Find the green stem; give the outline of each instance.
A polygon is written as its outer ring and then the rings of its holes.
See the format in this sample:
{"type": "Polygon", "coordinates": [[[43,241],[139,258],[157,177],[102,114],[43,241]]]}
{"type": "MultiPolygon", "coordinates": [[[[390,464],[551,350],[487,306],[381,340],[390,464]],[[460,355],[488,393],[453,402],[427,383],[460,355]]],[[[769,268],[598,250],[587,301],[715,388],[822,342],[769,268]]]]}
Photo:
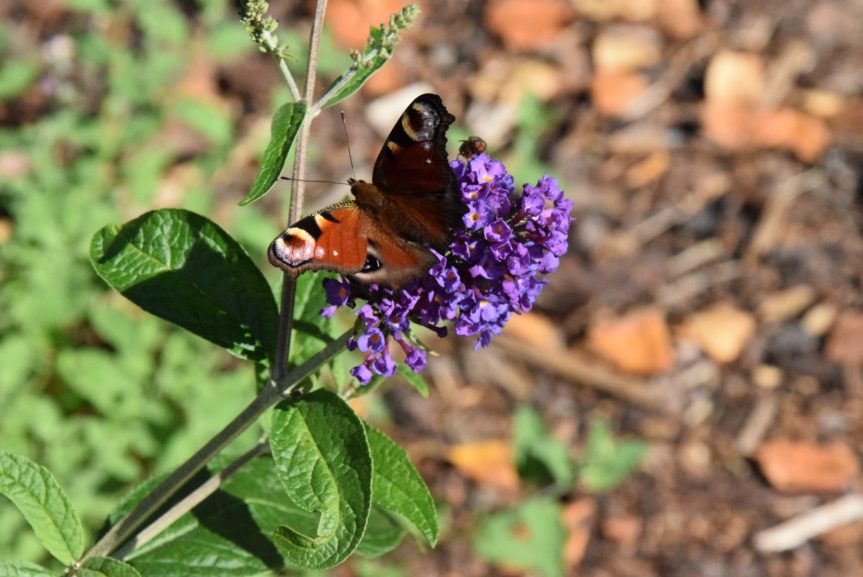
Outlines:
{"type": "MultiPolygon", "coordinates": [[[[283,378],[289,357],[291,335],[293,325],[294,299],[296,287],[296,278],[286,273],[283,276],[280,312],[275,360],[271,373],[271,380],[278,382],[283,378]]],[[[295,155],[292,173],[292,188],[288,219],[288,225],[296,221],[302,210],[307,153],[310,133],[310,126],[313,116],[307,113],[296,141],[295,155]]],[[[314,95],[314,88],[321,33],[327,0],[317,0],[314,19],[310,34],[310,45],[305,90],[305,101],[310,103],[314,95]]]]}

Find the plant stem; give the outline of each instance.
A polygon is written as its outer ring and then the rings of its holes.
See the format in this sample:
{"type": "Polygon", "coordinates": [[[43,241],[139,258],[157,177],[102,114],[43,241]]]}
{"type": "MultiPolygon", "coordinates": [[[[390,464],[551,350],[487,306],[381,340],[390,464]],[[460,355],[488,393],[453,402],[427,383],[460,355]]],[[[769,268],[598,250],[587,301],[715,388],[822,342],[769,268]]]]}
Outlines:
{"type": "MultiPolygon", "coordinates": [[[[199,471],[223,448],[253,423],[264,412],[277,402],[287,397],[324,364],[343,351],[352,332],[350,329],[328,344],[320,351],[301,365],[288,372],[279,383],[273,382],[261,391],[255,399],[231,422],[155,488],[130,512],[121,519],[84,555],[76,566],[93,557],[108,555],[127,539],[139,526],[171,497],[193,476],[199,471]]],[[[215,491],[230,473],[228,473],[213,486],[199,494],[200,498],[197,502],[184,502],[183,507],[176,505],[169,513],[178,517],[192,508],[205,497],[215,491]]],[[[226,470],[232,469],[233,463],[226,470]]]]}
{"type": "MultiPolygon", "coordinates": [[[[280,382],[284,376],[289,356],[293,323],[294,301],[297,280],[286,272],[283,277],[279,323],[277,334],[277,346],[274,363],[271,373],[271,381],[280,382]]],[[[313,116],[307,113],[296,141],[295,157],[292,172],[292,186],[291,199],[288,216],[288,225],[296,221],[301,212],[304,198],[304,183],[308,145],[310,133],[310,126],[313,116]]],[[[304,98],[307,103],[311,101],[314,95],[314,88],[322,27],[327,4],[326,0],[318,0],[310,33],[309,54],[304,98]]]]}
{"type": "Polygon", "coordinates": [[[221,487],[224,482],[234,473],[254,458],[265,453],[269,450],[268,440],[265,436],[251,449],[236,459],[181,500],[113,553],[114,558],[122,559],[154,538],[171,525],[183,515],[188,512],[221,487]]]}
{"type": "MultiPolygon", "coordinates": [[[[293,185],[289,217],[289,223],[294,222],[300,214],[304,198],[306,161],[311,122],[314,116],[308,113],[299,132],[292,176],[293,180],[293,185]]],[[[308,62],[304,98],[308,105],[313,101],[320,41],[327,0],[317,0],[313,23],[310,33],[308,62]]]]}
{"type": "Polygon", "coordinates": [[[296,84],[284,58],[278,58],[278,65],[287,83],[288,83],[291,94],[295,101],[299,100],[301,96],[297,85],[296,84]]]}

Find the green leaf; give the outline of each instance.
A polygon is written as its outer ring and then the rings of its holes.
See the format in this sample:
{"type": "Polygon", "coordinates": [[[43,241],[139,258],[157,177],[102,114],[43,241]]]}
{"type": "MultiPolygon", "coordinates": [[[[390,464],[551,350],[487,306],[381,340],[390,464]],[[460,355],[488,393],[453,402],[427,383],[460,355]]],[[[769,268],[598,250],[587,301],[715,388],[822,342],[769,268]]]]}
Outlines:
{"type": "Polygon", "coordinates": [[[0,100],[10,100],[17,96],[26,90],[35,82],[39,75],[39,66],[36,61],[19,58],[11,58],[7,56],[4,64],[0,69],[0,100]]]}
{"type": "Polygon", "coordinates": [[[356,552],[368,558],[378,557],[392,551],[402,540],[407,532],[397,520],[375,505],[371,511],[365,532],[356,552]]]}
{"type": "Polygon", "coordinates": [[[64,564],[70,564],[83,554],[84,537],[81,522],[63,490],[49,471],[45,468],[25,458],[0,451],[0,492],[12,501],[15,506],[20,510],[42,543],[51,554],[64,564]]]}
{"type": "Polygon", "coordinates": [[[367,423],[365,424],[374,465],[373,488],[373,502],[385,510],[403,516],[421,533],[432,547],[436,544],[438,536],[437,515],[433,499],[424,481],[410,461],[405,451],[387,436],[367,423]]]}
{"type": "Polygon", "coordinates": [[[278,473],[290,499],[305,510],[320,514],[320,519],[312,535],[305,534],[287,526],[279,527],[274,536],[274,543],[290,561],[304,568],[327,568],[342,562],[355,550],[364,533],[371,505],[372,483],[372,462],[365,430],[361,421],[347,404],[331,391],[318,390],[293,403],[283,402],[275,408],[271,432],[271,446],[278,473]]]}
{"type": "Polygon", "coordinates": [[[409,28],[418,17],[420,10],[416,4],[408,4],[397,13],[390,17],[389,23],[371,29],[362,54],[353,54],[354,63],[351,68],[334,81],[324,94],[327,94],[337,86],[341,86],[325,102],[321,108],[326,108],[338,103],[359,90],[368,79],[376,72],[392,57],[393,51],[399,40],[398,32],[405,29],[409,28]]]}
{"type": "Polygon", "coordinates": [[[241,206],[249,204],[266,194],[278,179],[294,139],[305,117],[307,108],[305,101],[284,103],[274,115],[271,126],[271,138],[265,150],[257,176],[251,190],[240,203],[241,206]]]}
{"type": "Polygon", "coordinates": [[[303,274],[296,279],[296,290],[294,303],[295,333],[292,338],[292,344],[290,354],[291,366],[297,366],[319,351],[333,336],[327,329],[332,328],[332,322],[320,316],[320,311],[326,304],[326,296],[321,283],[321,276],[317,274],[303,274]]]}
{"type": "Polygon", "coordinates": [[[267,358],[273,353],[277,320],[276,305],[266,280],[239,244],[217,225],[204,217],[188,211],[176,209],[164,209],[147,213],[121,226],[108,225],[94,235],[90,248],[90,259],[96,271],[109,285],[148,312],[179,325],[241,357],[256,360],[267,358]]]}
{"type": "Polygon", "coordinates": [[[376,56],[371,59],[368,67],[359,68],[355,66],[335,80],[328,90],[332,89],[337,84],[344,81],[346,83],[335,94],[326,101],[322,108],[328,108],[344,100],[359,90],[372,75],[376,72],[391,58],[392,54],[388,54],[385,56],[376,56]]]}
{"type": "Polygon", "coordinates": [[[530,407],[520,407],[514,416],[514,453],[516,466],[520,476],[534,481],[540,485],[553,480],[560,488],[568,488],[574,480],[576,472],[565,445],[551,438],[546,430],[538,413],[530,407]]]}
{"type": "Polygon", "coordinates": [[[173,111],[183,122],[191,127],[211,143],[217,146],[226,146],[233,137],[233,116],[224,109],[203,101],[188,98],[178,100],[173,106],[173,111]]]}
{"type": "Polygon", "coordinates": [[[79,577],[141,577],[139,571],[132,566],[116,559],[103,557],[96,557],[86,561],[78,573],[79,577]]]}
{"type": "Polygon", "coordinates": [[[18,562],[16,563],[0,563],[0,577],[56,577],[56,574],[38,565],[25,562],[18,562]]]}
{"type": "Polygon", "coordinates": [[[637,468],[648,449],[647,443],[640,441],[621,441],[614,438],[607,422],[600,420],[593,420],[591,424],[579,475],[579,479],[586,489],[593,492],[601,492],[610,490],[619,484],[637,468]]]}
{"type": "Polygon", "coordinates": [[[474,545],[478,554],[493,563],[530,571],[536,571],[545,577],[560,577],[563,573],[563,548],[565,540],[565,532],[560,519],[560,508],[556,502],[548,498],[535,498],[525,502],[515,510],[496,513],[483,521],[476,536],[474,545]]]}
{"type": "Polygon", "coordinates": [[[399,364],[397,368],[397,372],[401,376],[424,398],[428,398],[429,394],[428,384],[422,376],[405,365],[399,364]]]}

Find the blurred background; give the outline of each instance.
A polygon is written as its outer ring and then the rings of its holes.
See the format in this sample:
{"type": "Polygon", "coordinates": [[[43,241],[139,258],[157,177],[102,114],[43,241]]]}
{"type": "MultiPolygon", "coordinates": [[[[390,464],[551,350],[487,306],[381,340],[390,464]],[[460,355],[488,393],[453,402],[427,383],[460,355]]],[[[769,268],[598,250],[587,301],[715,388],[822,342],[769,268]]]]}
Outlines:
{"type": "MultiPolygon", "coordinates": [[[[504,335],[480,352],[456,338],[428,341],[440,353],[425,371],[433,391],[428,401],[395,381],[355,406],[407,448],[440,506],[442,542],[431,552],[410,541],[377,560],[354,559],[333,575],[750,576],[843,576],[863,574],[863,523],[857,494],[863,431],[863,186],[863,3],[859,0],[495,0],[470,2],[421,0],[422,16],[386,66],[344,106],[358,177],[368,176],[384,137],[406,102],[424,90],[438,92],[458,122],[449,134],[452,157],[460,139],[479,134],[522,184],[549,172],[576,204],[569,250],[532,313],[513,319],[504,335]],[[825,513],[826,524],[794,526],[785,545],[764,531],[814,511],[825,513]]],[[[54,472],[93,534],[118,499],[140,480],[178,464],[240,410],[255,392],[252,370],[214,347],[143,313],[98,281],[87,260],[88,240],[97,229],[159,207],[183,207],[207,214],[238,238],[276,283],[264,257],[267,244],[286,224],[285,194],[276,191],[251,207],[241,208],[269,134],[270,115],[289,95],[274,61],[256,51],[229,0],[4,0],[0,5],[0,449],[34,458],[54,472]]],[[[320,66],[320,90],[349,65],[348,50],[361,48],[369,30],[404,5],[400,0],[330,0],[320,66]]],[[[309,178],[344,180],[351,174],[340,116],[330,108],[313,125],[309,178]]],[[[313,2],[274,0],[270,9],[295,57],[290,66],[300,78],[313,2]]],[[[41,550],[17,510],[0,501],[0,560],[41,560],[41,550]]],[[[310,184],[305,212],[342,198],[346,188],[310,184]]]]}

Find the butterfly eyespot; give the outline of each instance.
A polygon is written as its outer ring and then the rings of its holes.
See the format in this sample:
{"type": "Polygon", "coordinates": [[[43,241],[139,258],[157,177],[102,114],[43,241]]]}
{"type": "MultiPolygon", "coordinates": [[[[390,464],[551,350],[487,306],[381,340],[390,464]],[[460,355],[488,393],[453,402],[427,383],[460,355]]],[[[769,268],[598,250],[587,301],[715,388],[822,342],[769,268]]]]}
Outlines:
{"type": "Polygon", "coordinates": [[[383,266],[379,259],[372,255],[368,255],[366,259],[360,272],[363,273],[372,272],[380,270],[383,266]]]}

